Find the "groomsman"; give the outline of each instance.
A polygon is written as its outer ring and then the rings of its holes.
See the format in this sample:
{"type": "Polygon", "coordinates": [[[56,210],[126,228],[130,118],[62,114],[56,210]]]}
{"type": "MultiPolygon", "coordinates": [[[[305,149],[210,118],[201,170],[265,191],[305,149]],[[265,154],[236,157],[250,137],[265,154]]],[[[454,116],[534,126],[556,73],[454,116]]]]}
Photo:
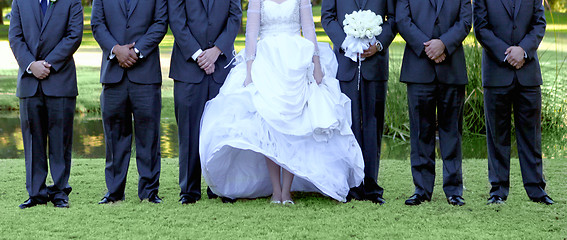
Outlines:
{"type": "MultiPolygon", "coordinates": [[[[201,118],[206,102],[217,95],[231,68],[225,68],[233,57],[234,43],[240,27],[242,13],[239,0],[168,0],[169,22],[175,38],[174,46],[172,51],[170,76],[174,81],[174,91],[175,113],[178,126],[179,142],[179,184],[181,189],[179,201],[183,204],[193,204],[201,198],[201,171],[199,153],[199,132],[201,118]]],[[[215,194],[208,189],[208,198],[216,198],[215,194]]],[[[223,202],[232,200],[223,198],[223,202]]]]}
{"type": "Polygon", "coordinates": [[[123,200],[127,174],[131,151],[132,135],[132,118],[134,123],[136,150],[136,158],[139,176],[138,195],[141,200],[146,199],[153,203],[162,203],[158,196],[160,169],[160,137],[161,89],[162,78],[160,64],[159,44],[167,31],[167,0],[95,0],[93,4],[91,25],[93,34],[103,51],[103,55],[101,71],[101,81],[103,88],[101,95],[101,106],[106,145],[106,162],[105,177],[108,192],[98,204],[105,204],[123,200]]]}
{"type": "Polygon", "coordinates": [[[20,117],[25,156],[26,174],[26,188],[30,198],[18,207],[23,209],[45,203],[49,200],[53,203],[55,207],[68,208],[68,198],[71,188],[68,184],[71,164],[73,122],[76,100],[78,94],[75,63],[73,57],[81,42],[83,31],[83,9],[79,0],[61,0],[54,2],[46,0],[13,0],[12,5],[12,15],[9,31],[9,37],[10,45],[19,66],[17,89],[17,95],[20,99],[20,117]],[[46,187],[46,181],[48,171],[47,148],[49,148],[49,165],[54,185],[46,187]]]}
{"type": "Polygon", "coordinates": [[[475,35],[483,47],[482,74],[483,80],[488,153],[489,180],[491,184],[490,197],[487,204],[503,203],[507,198],[509,192],[511,112],[513,108],[519,157],[524,186],[525,190],[532,201],[550,205],[554,203],[544,190],[546,185],[543,175],[541,145],[541,89],[542,79],[537,50],[545,34],[546,23],[542,0],[474,0],[474,23],[475,35]]]}
{"type": "Polygon", "coordinates": [[[383,188],[377,184],[379,167],[381,144],[384,122],[384,115],[387,91],[387,81],[389,77],[389,53],[388,48],[397,34],[394,16],[395,10],[395,0],[323,0],[322,5],[321,21],[324,29],[334,44],[334,51],[339,64],[337,78],[340,82],[341,91],[352,100],[352,129],[357,140],[362,149],[365,165],[365,179],[362,185],[351,189],[347,199],[366,200],[381,204],[385,203],[383,196],[383,188]],[[358,64],[345,56],[342,44],[346,37],[343,27],[345,15],[359,10],[369,10],[383,17],[382,33],[377,38],[377,43],[369,47],[362,55],[365,59],[362,63],[361,72],[360,89],[358,85],[358,64]]]}
{"type": "Polygon", "coordinates": [[[401,72],[400,80],[407,84],[410,126],[411,150],[411,166],[415,190],[414,194],[404,203],[408,205],[418,205],[425,201],[430,201],[433,192],[435,175],[435,147],[436,131],[438,131],[441,156],[443,160],[443,188],[449,204],[461,206],[465,204],[463,197],[462,162],[461,142],[463,110],[465,86],[468,82],[465,58],[462,42],[470,32],[472,17],[472,8],[470,0],[398,0],[396,10],[396,19],[399,31],[406,42],[401,72]]]}

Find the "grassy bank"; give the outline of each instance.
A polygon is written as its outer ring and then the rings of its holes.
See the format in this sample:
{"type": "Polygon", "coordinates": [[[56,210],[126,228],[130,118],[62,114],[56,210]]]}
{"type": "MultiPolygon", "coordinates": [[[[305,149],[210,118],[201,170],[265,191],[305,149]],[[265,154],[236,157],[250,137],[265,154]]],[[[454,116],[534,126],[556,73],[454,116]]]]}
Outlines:
{"type": "MultiPolygon", "coordinates": [[[[383,160],[381,164],[380,182],[385,189],[386,205],[380,206],[367,202],[354,202],[343,204],[317,194],[295,194],[296,205],[292,207],[268,205],[268,199],[240,200],[233,204],[224,204],[219,200],[203,199],[194,205],[182,206],[178,203],[177,159],[162,159],[162,167],[160,195],[165,201],[160,206],[137,200],[137,177],[135,166],[131,166],[126,191],[126,201],[108,206],[100,206],[95,203],[105,194],[103,159],[74,159],[70,183],[74,189],[70,196],[71,209],[54,209],[51,204],[21,211],[17,206],[27,198],[23,159],[0,160],[0,230],[2,239],[27,239],[40,237],[44,239],[92,239],[111,236],[116,239],[223,239],[232,238],[281,239],[344,239],[348,238],[365,239],[561,239],[567,238],[567,188],[565,184],[567,161],[560,159],[545,161],[545,174],[548,181],[548,192],[558,203],[552,206],[546,206],[529,201],[523,189],[517,158],[512,161],[511,190],[509,199],[506,204],[499,206],[485,206],[488,195],[487,168],[486,160],[470,159],[464,161],[465,197],[468,203],[463,207],[454,207],[447,204],[443,195],[439,175],[432,202],[415,207],[404,206],[403,202],[413,191],[409,162],[398,160],[383,160]]],[[[439,163],[436,172],[441,173],[439,163]]]]}

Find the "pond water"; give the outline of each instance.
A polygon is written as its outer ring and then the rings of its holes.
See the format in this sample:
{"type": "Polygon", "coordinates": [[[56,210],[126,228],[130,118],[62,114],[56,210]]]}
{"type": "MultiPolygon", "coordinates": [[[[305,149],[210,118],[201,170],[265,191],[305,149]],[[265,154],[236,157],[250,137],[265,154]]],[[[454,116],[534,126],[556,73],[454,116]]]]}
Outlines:
{"type": "MultiPolygon", "coordinates": [[[[105,153],[104,138],[102,125],[102,121],[99,115],[76,115],[74,123],[73,150],[73,158],[105,158],[105,153]]],[[[23,145],[19,120],[17,112],[0,114],[0,159],[15,158],[24,158],[23,145]]],[[[174,118],[162,118],[161,123],[161,156],[164,158],[178,158],[178,139],[176,122],[174,118]]],[[[410,149],[409,141],[384,137],[382,148],[382,159],[390,159],[405,160],[409,159],[410,149]]],[[[544,134],[544,139],[542,145],[544,157],[550,159],[567,157],[566,134],[559,136],[549,136],[544,134]]],[[[485,159],[487,155],[486,144],[485,138],[481,136],[471,136],[463,138],[463,158],[472,158],[485,159]]],[[[513,141],[512,157],[517,157],[517,152],[515,146],[515,141],[513,141]]]]}

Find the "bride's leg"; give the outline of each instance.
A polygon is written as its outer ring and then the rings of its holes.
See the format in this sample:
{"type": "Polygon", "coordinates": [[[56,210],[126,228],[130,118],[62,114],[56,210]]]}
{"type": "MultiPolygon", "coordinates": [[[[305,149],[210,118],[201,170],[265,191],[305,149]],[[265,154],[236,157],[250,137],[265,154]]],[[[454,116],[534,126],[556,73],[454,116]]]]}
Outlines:
{"type": "Polygon", "coordinates": [[[280,166],[276,164],[270,159],[266,157],[265,157],[268,170],[270,177],[271,182],[272,184],[273,192],[272,196],[271,201],[282,201],[282,189],[280,181],[280,166]]]}
{"type": "Polygon", "coordinates": [[[282,194],[282,202],[288,200],[292,200],[290,191],[294,176],[291,172],[288,171],[284,168],[282,168],[283,179],[282,194]]]}

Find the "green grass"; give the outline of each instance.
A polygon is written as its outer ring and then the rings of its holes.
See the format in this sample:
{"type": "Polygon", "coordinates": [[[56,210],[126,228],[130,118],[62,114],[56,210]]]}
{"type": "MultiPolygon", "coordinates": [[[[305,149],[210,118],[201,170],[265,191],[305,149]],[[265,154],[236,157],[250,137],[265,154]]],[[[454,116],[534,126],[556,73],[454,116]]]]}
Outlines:
{"type": "MultiPolygon", "coordinates": [[[[131,166],[126,191],[126,200],[117,204],[102,206],[96,204],[105,192],[103,159],[82,159],[73,161],[70,183],[74,189],[70,196],[70,209],[56,209],[50,204],[20,211],[17,206],[26,199],[24,163],[22,159],[0,161],[0,226],[2,239],[28,239],[40,237],[44,239],[97,238],[104,236],[116,239],[201,239],[255,238],[260,239],[344,239],[349,238],[364,239],[564,239],[567,235],[567,187],[565,183],[567,162],[563,159],[545,161],[545,171],[548,182],[548,193],[558,202],[551,207],[529,201],[522,187],[518,161],[512,160],[511,190],[508,202],[500,206],[485,206],[488,195],[487,168],[486,160],[470,159],[464,161],[465,197],[468,203],[462,207],[454,207],[447,204],[443,194],[439,175],[432,201],[416,207],[404,206],[403,202],[413,191],[409,162],[404,160],[383,160],[381,166],[380,181],[385,190],[386,205],[381,206],[366,202],[352,202],[343,204],[317,194],[295,193],[296,205],[291,207],[275,206],[268,203],[268,199],[240,200],[233,204],[224,204],[219,200],[204,199],[193,205],[183,206],[178,203],[178,168],[176,159],[162,159],[162,167],[160,195],[165,203],[158,205],[139,201],[137,197],[137,177],[135,166],[131,166]]],[[[442,172],[438,163],[437,172],[442,172]]]]}

